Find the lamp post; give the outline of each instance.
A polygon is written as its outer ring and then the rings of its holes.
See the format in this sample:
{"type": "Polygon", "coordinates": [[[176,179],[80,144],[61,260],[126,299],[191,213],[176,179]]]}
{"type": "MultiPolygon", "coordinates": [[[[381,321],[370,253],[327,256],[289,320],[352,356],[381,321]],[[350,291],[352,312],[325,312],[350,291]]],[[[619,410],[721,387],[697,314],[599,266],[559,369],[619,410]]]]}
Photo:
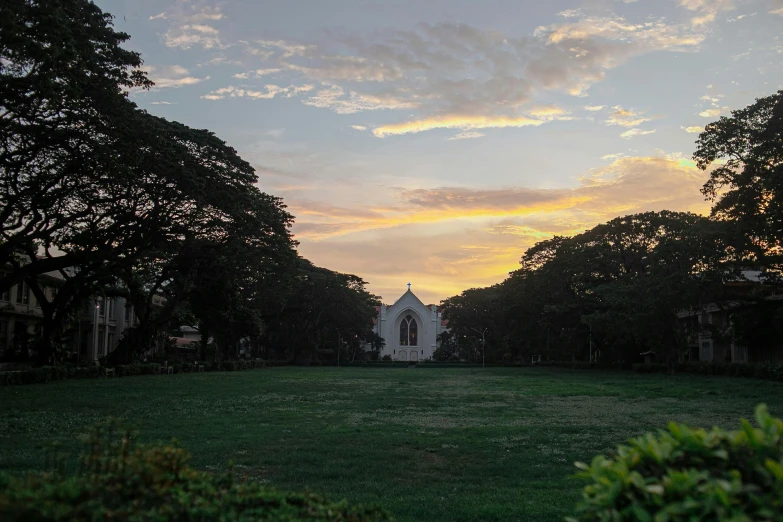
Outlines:
{"type": "Polygon", "coordinates": [[[485,366],[485,334],[487,330],[487,328],[482,329],[484,330],[479,330],[475,328],[471,327],[470,328],[470,329],[476,332],[481,334],[482,338],[482,368],[486,367],[485,366]]]}
{"type": "MultiPolygon", "coordinates": [[[[488,328],[486,327],[481,330],[476,328],[470,327],[470,329],[476,332],[481,334],[482,338],[482,368],[486,367],[485,366],[485,334],[488,328]]],[[[478,320],[479,318],[479,314],[478,309],[474,307],[474,312],[478,320]]],[[[487,312],[487,309],[482,311],[487,312]]]]}
{"type": "Polygon", "coordinates": [[[590,323],[589,328],[589,353],[590,361],[591,363],[593,358],[592,343],[592,326],[590,323]]]}

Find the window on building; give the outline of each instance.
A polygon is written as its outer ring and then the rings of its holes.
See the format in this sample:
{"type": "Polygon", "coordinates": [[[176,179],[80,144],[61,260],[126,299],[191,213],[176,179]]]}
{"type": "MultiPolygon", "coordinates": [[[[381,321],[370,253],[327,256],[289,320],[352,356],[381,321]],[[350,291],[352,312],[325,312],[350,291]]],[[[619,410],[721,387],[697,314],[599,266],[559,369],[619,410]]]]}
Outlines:
{"type": "Polygon", "coordinates": [[[18,349],[24,348],[27,344],[29,339],[28,325],[25,323],[17,320],[14,324],[14,337],[13,341],[17,348],[18,349]]]}
{"type": "Polygon", "coordinates": [[[700,361],[704,361],[711,362],[713,358],[712,340],[702,340],[700,344],[700,352],[699,357],[700,361]]]}
{"type": "Polygon", "coordinates": [[[104,338],[105,332],[101,330],[101,331],[98,332],[98,338],[97,355],[102,357],[105,353],[104,346],[104,338]]]}
{"type": "Polygon", "coordinates": [[[8,321],[4,319],[0,319],[0,354],[8,347],[7,341],[8,333],[8,321]]]}
{"type": "Polygon", "coordinates": [[[80,355],[86,357],[89,351],[89,345],[91,334],[91,330],[82,330],[80,337],[80,355]]]}
{"type": "Polygon", "coordinates": [[[115,319],[115,299],[111,298],[112,299],[108,299],[108,315],[109,319],[115,319]]]}
{"type": "Polygon", "coordinates": [[[124,306],[125,321],[130,323],[131,317],[131,307],[127,300],[126,299],[124,306]]]}
{"type": "Polygon", "coordinates": [[[417,346],[417,322],[409,313],[402,321],[400,325],[400,346],[417,346]]]}
{"type": "Polygon", "coordinates": [[[110,332],[107,335],[107,353],[113,351],[114,345],[114,334],[110,332]]]}
{"type": "MultiPolygon", "coordinates": [[[[1,292],[0,293],[0,301],[2,301],[9,302],[10,300],[10,291],[11,290],[7,289],[1,292]]],[[[0,278],[4,278],[7,274],[0,272],[0,278]]]]}
{"type": "Polygon", "coordinates": [[[101,298],[102,299],[98,299],[97,303],[98,311],[100,317],[104,317],[106,312],[105,305],[105,300],[101,298]]]}
{"type": "Polygon", "coordinates": [[[19,304],[29,304],[29,289],[27,283],[22,283],[16,286],[17,290],[16,302],[19,304]]]}

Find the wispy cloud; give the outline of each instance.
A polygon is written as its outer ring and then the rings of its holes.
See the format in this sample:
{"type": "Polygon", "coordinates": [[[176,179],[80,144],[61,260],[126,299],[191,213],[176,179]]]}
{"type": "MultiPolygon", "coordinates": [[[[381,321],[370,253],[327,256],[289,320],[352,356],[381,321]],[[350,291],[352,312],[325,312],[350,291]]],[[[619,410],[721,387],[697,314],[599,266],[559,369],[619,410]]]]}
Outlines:
{"type": "Polygon", "coordinates": [[[699,113],[699,116],[707,118],[712,118],[720,116],[722,111],[719,107],[714,109],[708,109],[703,111],[699,113]]]}
{"type": "MultiPolygon", "coordinates": [[[[236,73],[236,79],[251,79],[264,71],[300,77],[306,82],[320,83],[324,87],[302,102],[307,105],[331,110],[339,114],[352,114],[357,112],[402,109],[414,112],[409,123],[379,125],[379,135],[407,134],[411,131],[385,133],[385,128],[418,128],[419,132],[443,127],[427,123],[449,121],[461,117],[494,121],[511,121],[526,113],[531,119],[560,120],[574,118],[565,112],[536,115],[531,104],[545,91],[561,91],[576,96],[585,96],[593,85],[604,80],[605,73],[621,65],[633,57],[659,51],[692,51],[697,49],[707,34],[706,28],[673,23],[664,18],[646,18],[633,21],[616,15],[588,16],[578,9],[562,14],[564,22],[537,28],[532,35],[516,37],[494,30],[484,30],[465,24],[440,23],[419,25],[415,30],[385,30],[363,36],[331,34],[335,46],[342,48],[339,54],[326,52],[322,46],[286,40],[244,40],[239,42],[248,54],[266,64],[266,69],[236,73]]],[[[606,107],[599,105],[587,105],[586,110],[596,112],[606,107]]],[[[618,119],[614,124],[632,126],[640,124],[618,119]]],[[[184,45],[192,44],[184,37],[184,45]]]]}
{"type": "Polygon", "coordinates": [[[200,24],[186,24],[172,27],[163,35],[164,44],[168,47],[184,49],[189,49],[195,46],[199,46],[205,49],[219,49],[224,47],[219,38],[219,31],[211,26],[200,24]]]}
{"type": "Polygon", "coordinates": [[[639,136],[647,135],[652,134],[656,132],[656,130],[643,130],[638,128],[634,128],[626,131],[620,134],[620,138],[621,137],[625,139],[630,139],[639,136]]]}
{"type": "Polygon", "coordinates": [[[184,86],[197,84],[211,78],[208,76],[201,78],[191,76],[188,70],[181,66],[177,65],[171,66],[149,66],[146,68],[150,79],[154,82],[156,88],[176,88],[184,86]]]}
{"type": "Polygon", "coordinates": [[[603,110],[606,106],[604,105],[599,105],[595,106],[585,106],[584,109],[591,112],[595,112],[603,110]]]}
{"type": "Polygon", "coordinates": [[[351,128],[358,131],[366,131],[367,129],[367,127],[362,125],[352,125],[351,128]]]}
{"type": "Polygon", "coordinates": [[[735,7],[735,0],[680,0],[680,5],[685,8],[698,13],[690,20],[693,27],[701,27],[715,21],[718,13],[726,11],[732,11],[735,7]]]}
{"type": "Polygon", "coordinates": [[[562,121],[565,120],[571,120],[574,118],[570,115],[570,111],[555,105],[545,105],[543,106],[535,106],[527,110],[527,113],[531,116],[535,118],[547,121],[558,120],[562,121]]]}
{"type": "Polygon", "coordinates": [[[233,75],[234,78],[242,79],[255,78],[259,78],[266,75],[269,75],[281,72],[283,70],[280,68],[268,68],[264,69],[258,69],[254,71],[247,71],[242,73],[238,73],[233,75]]]}
{"type": "Polygon", "coordinates": [[[311,91],[315,86],[307,85],[282,87],[272,84],[264,85],[264,90],[260,91],[242,87],[234,86],[229,86],[218,89],[202,96],[203,99],[212,100],[219,100],[229,98],[272,99],[279,95],[288,98],[311,91]]]}
{"type": "Polygon", "coordinates": [[[704,128],[700,126],[690,126],[688,127],[682,127],[682,129],[691,134],[696,134],[700,133],[704,131],[704,128]]]}
{"type": "Polygon", "coordinates": [[[326,89],[320,90],[312,97],[305,99],[302,103],[310,106],[330,109],[339,114],[351,114],[362,111],[366,111],[390,109],[411,109],[417,106],[416,102],[385,96],[363,94],[353,91],[347,93],[340,87],[335,84],[326,89]]]}
{"type": "Polygon", "coordinates": [[[473,131],[465,131],[446,139],[449,140],[453,140],[474,139],[483,137],[485,134],[479,132],[473,131]]]}
{"type": "Polygon", "coordinates": [[[617,125],[627,127],[635,127],[651,120],[650,118],[644,117],[643,113],[637,112],[632,109],[627,110],[618,105],[618,106],[613,107],[613,111],[606,120],[606,125],[617,125]]]}
{"type": "Polygon", "coordinates": [[[174,20],[180,22],[194,22],[196,23],[208,21],[217,21],[225,18],[220,6],[211,6],[198,3],[193,3],[186,1],[177,1],[167,10],[154,15],[149,16],[149,20],[174,20]]]}
{"type": "Polygon", "coordinates": [[[452,115],[454,116],[435,117],[421,120],[416,120],[395,124],[384,125],[373,129],[373,134],[377,137],[384,137],[392,135],[412,134],[437,129],[461,129],[465,130],[472,129],[501,128],[536,126],[541,125],[543,121],[523,116],[519,117],[497,117],[452,115]]]}

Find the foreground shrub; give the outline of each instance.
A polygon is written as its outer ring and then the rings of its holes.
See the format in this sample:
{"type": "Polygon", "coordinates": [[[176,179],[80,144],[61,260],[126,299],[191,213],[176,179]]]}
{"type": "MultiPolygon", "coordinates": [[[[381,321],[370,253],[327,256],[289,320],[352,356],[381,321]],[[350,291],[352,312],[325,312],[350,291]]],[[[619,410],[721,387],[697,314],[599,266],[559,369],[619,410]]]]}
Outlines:
{"type": "Polygon", "coordinates": [[[728,432],[715,428],[710,431],[670,423],[669,430],[632,439],[629,446],[620,446],[610,459],[598,455],[589,465],[579,463],[580,476],[590,481],[583,493],[584,500],[577,521],[648,521],[652,522],[705,521],[749,522],[754,521],[783,521],[783,421],[770,416],[763,404],[756,408],[757,429],[743,419],[740,431],[728,432]]]}
{"type": "Polygon", "coordinates": [[[232,474],[214,475],[189,468],[189,454],[177,447],[148,447],[134,445],[129,434],[112,423],[94,430],[87,439],[79,473],[69,476],[59,473],[32,474],[22,477],[0,474],[0,520],[70,521],[75,520],[107,520],[142,521],[177,520],[218,521],[331,521],[354,522],[391,520],[390,516],[381,510],[349,506],[346,502],[334,503],[312,494],[287,494],[275,491],[257,483],[240,481],[232,474]]]}

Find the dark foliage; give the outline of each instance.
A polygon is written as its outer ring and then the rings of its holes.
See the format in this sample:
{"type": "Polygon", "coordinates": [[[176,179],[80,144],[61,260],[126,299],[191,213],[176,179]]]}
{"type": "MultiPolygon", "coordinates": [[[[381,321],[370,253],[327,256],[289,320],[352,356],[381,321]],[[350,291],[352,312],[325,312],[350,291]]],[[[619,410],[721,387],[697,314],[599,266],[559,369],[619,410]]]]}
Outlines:
{"type": "Polygon", "coordinates": [[[710,431],[670,423],[668,430],[630,440],[628,445],[619,447],[609,457],[597,456],[590,465],[578,464],[580,476],[589,481],[583,493],[584,499],[578,519],[582,521],[668,521],[673,522],[699,520],[743,522],[783,520],[783,421],[771,417],[761,404],[756,411],[757,428],[743,420],[741,431],[728,432],[715,428],[710,431]]]}
{"type": "Polygon", "coordinates": [[[190,468],[188,452],[174,446],[143,446],[135,444],[132,434],[112,422],[94,430],[87,436],[79,472],[69,476],[60,471],[18,477],[0,474],[0,520],[68,521],[75,520],[120,520],[137,522],[167,520],[234,521],[330,521],[353,522],[393,520],[383,510],[351,506],[344,502],[331,502],[312,494],[292,494],[275,491],[255,482],[249,482],[234,474],[214,475],[190,468]]]}

